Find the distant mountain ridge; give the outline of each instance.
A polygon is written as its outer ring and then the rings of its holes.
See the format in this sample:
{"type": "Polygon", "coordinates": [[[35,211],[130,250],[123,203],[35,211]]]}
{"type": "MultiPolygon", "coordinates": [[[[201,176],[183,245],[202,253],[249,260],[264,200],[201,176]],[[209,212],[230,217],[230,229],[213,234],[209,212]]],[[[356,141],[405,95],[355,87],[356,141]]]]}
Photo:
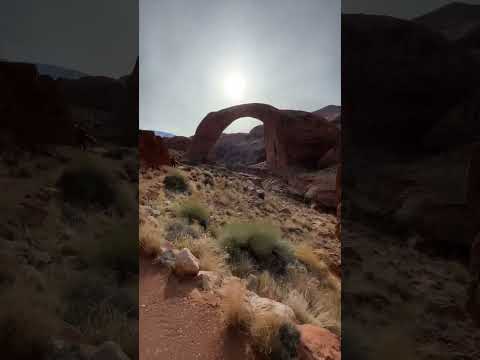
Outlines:
{"type": "Polygon", "coordinates": [[[439,32],[444,35],[447,39],[455,41],[460,39],[466,36],[480,26],[480,5],[471,4],[459,2],[453,2],[412,20],[415,22],[424,25],[434,31],[439,32]]]}
{"type": "Polygon", "coordinates": [[[54,65],[46,64],[35,64],[40,75],[47,75],[55,79],[61,78],[66,79],[78,79],[83,77],[90,76],[87,74],[79,71],[58,66],[54,65]]]}
{"type": "Polygon", "coordinates": [[[171,137],[175,137],[177,135],[168,132],[160,131],[154,131],[155,135],[157,136],[169,138],[171,137]]]}

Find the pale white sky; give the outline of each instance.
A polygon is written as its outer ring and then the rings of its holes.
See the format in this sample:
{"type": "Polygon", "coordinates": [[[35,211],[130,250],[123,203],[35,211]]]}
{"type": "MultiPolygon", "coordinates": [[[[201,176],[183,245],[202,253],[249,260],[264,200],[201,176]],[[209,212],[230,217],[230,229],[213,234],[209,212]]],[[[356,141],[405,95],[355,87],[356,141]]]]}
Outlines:
{"type": "MultiPolygon", "coordinates": [[[[140,0],[140,128],[145,129],[160,130],[186,136],[193,135],[198,124],[208,112],[219,110],[232,105],[251,102],[264,102],[280,108],[313,111],[330,104],[340,104],[340,0],[243,0],[214,0],[202,1],[180,0],[170,1],[140,0]]],[[[247,131],[259,123],[254,119],[240,119],[231,125],[228,131],[247,131]]]]}

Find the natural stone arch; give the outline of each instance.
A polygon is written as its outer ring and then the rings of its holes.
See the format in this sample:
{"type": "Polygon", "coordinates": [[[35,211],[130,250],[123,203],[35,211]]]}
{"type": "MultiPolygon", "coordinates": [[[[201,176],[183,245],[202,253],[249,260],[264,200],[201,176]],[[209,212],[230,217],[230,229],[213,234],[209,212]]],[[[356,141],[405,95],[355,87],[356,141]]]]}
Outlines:
{"type": "Polygon", "coordinates": [[[237,119],[245,117],[255,118],[264,124],[264,131],[267,166],[274,171],[283,170],[291,166],[314,167],[319,159],[330,149],[335,145],[338,138],[338,129],[323,118],[315,114],[309,112],[290,110],[280,110],[270,105],[258,103],[251,103],[231,107],[218,111],[209,113],[201,122],[198,127],[187,152],[187,159],[194,163],[206,162],[210,151],[225,129],[237,119]]]}

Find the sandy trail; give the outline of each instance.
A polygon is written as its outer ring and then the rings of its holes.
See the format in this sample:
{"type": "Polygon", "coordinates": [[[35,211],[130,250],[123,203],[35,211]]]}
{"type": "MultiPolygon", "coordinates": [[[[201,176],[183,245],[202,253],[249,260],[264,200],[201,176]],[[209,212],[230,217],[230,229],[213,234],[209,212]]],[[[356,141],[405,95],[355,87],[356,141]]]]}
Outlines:
{"type": "Polygon", "coordinates": [[[180,281],[174,276],[154,265],[148,259],[142,258],[140,262],[140,294],[139,298],[140,316],[140,326],[139,343],[141,360],[157,359],[180,360],[217,360],[221,359],[236,360],[244,360],[249,358],[246,343],[241,335],[228,331],[222,321],[217,297],[212,294],[200,294],[192,281],[180,281]]]}

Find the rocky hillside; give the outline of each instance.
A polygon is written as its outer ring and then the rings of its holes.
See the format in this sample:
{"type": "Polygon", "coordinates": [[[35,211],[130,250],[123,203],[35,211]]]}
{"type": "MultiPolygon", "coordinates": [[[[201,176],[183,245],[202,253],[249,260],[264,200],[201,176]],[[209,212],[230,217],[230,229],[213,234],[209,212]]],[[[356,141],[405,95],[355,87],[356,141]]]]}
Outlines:
{"type": "Polygon", "coordinates": [[[335,234],[336,217],[314,210],[302,201],[294,199],[282,191],[282,182],[274,177],[262,177],[244,174],[213,166],[182,166],[176,169],[150,170],[142,169],[140,181],[140,239],[142,251],[140,300],[140,351],[143,359],[151,359],[155,353],[170,359],[177,359],[180,353],[196,354],[198,359],[259,359],[296,358],[303,360],[320,358],[340,359],[340,296],[340,244],[335,234]],[[170,328],[183,335],[171,337],[170,328]]]}
{"type": "Polygon", "coordinates": [[[480,5],[457,2],[453,2],[426,14],[414,19],[415,22],[426,26],[435,31],[442,33],[447,38],[451,40],[456,41],[467,36],[472,31],[480,26],[480,5]]]}
{"type": "Polygon", "coordinates": [[[254,128],[248,133],[222,134],[210,153],[209,160],[216,163],[229,167],[234,167],[240,165],[251,165],[266,161],[266,158],[264,136],[264,128],[262,124],[254,128]]]}

